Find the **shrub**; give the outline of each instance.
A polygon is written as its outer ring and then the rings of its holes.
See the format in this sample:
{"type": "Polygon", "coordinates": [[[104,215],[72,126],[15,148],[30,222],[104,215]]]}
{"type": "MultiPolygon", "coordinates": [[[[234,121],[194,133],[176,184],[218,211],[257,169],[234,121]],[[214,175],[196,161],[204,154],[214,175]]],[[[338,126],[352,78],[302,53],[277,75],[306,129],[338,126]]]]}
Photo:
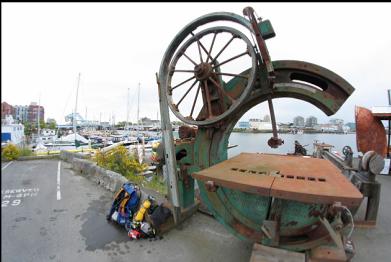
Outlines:
{"type": "Polygon", "coordinates": [[[14,160],[18,158],[20,154],[20,151],[17,146],[11,143],[10,143],[3,148],[2,149],[1,156],[7,160],[14,160]]]}
{"type": "Polygon", "coordinates": [[[105,168],[121,174],[126,177],[132,176],[143,171],[147,168],[147,164],[140,164],[136,158],[128,152],[128,150],[123,146],[118,146],[112,150],[104,153],[100,152],[96,153],[95,159],[98,165],[105,168]]]}
{"type": "Polygon", "coordinates": [[[136,175],[147,169],[148,166],[145,164],[140,164],[135,156],[129,153],[127,149],[123,146],[119,146],[108,152],[103,153],[99,151],[96,154],[94,159],[97,163],[97,165],[109,170],[122,174],[126,178],[130,181],[154,190],[159,192],[163,194],[167,194],[167,186],[165,182],[160,178],[158,176],[154,175],[151,181],[146,181],[142,175],[136,175]]]}
{"type": "Polygon", "coordinates": [[[20,155],[21,156],[30,156],[34,155],[31,149],[27,147],[23,147],[19,149],[20,155]]]}

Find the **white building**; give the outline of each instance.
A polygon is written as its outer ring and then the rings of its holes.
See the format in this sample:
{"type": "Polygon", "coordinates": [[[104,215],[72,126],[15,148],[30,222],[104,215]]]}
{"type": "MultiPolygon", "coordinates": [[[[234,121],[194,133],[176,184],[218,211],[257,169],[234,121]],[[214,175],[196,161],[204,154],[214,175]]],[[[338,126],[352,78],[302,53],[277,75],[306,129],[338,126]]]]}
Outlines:
{"type": "Polygon", "coordinates": [[[7,116],[3,123],[2,121],[1,132],[1,139],[2,145],[11,142],[16,145],[22,145],[24,141],[25,138],[24,133],[24,125],[20,124],[15,124],[12,116],[7,116]]]}
{"type": "MultiPolygon", "coordinates": [[[[259,119],[250,119],[249,122],[249,127],[250,129],[263,130],[272,130],[272,125],[270,121],[266,121],[259,119]]],[[[278,125],[277,128],[278,130],[278,125]]]]}

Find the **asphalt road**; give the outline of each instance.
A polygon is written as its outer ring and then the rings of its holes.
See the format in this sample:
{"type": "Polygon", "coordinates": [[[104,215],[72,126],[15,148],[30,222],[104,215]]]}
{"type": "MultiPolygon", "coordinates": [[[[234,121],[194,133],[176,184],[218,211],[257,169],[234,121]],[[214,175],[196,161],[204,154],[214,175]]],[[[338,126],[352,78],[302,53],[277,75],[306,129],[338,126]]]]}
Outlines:
{"type": "Polygon", "coordinates": [[[59,160],[35,160],[33,161],[17,161],[10,163],[2,163],[1,186],[2,193],[1,224],[1,258],[3,262],[38,261],[145,261],[225,261],[248,261],[250,257],[252,244],[240,240],[231,235],[225,228],[212,218],[202,214],[197,213],[178,228],[167,233],[162,240],[151,241],[147,240],[130,241],[124,229],[114,224],[106,222],[105,215],[112,202],[112,194],[81,176],[74,174],[68,163],[61,161],[59,170],[59,160]]]}

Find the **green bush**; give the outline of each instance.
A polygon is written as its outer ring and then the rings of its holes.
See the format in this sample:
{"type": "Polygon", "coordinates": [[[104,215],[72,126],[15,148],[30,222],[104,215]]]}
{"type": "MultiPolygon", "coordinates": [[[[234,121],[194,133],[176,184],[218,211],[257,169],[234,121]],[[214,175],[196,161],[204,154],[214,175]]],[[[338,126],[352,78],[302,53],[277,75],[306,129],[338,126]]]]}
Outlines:
{"type": "Polygon", "coordinates": [[[20,151],[17,146],[11,143],[10,143],[3,148],[2,149],[1,156],[7,160],[14,160],[18,158],[20,154],[20,151]]]}
{"type": "Polygon", "coordinates": [[[155,175],[153,177],[151,181],[146,181],[142,175],[137,175],[147,169],[148,165],[144,164],[140,164],[135,156],[130,154],[127,149],[123,146],[118,146],[112,150],[104,153],[98,151],[93,159],[97,162],[97,165],[104,168],[121,174],[125,177],[130,181],[140,185],[154,190],[159,192],[163,194],[167,194],[167,188],[166,183],[162,181],[162,179],[155,175]]]}
{"type": "Polygon", "coordinates": [[[19,149],[20,155],[21,156],[30,156],[34,155],[31,149],[27,147],[23,147],[19,149]]]}
{"type": "Polygon", "coordinates": [[[135,175],[142,172],[147,168],[147,164],[140,164],[136,158],[128,152],[128,150],[123,146],[118,146],[112,150],[104,153],[100,152],[97,152],[95,159],[98,165],[102,167],[121,174],[130,180],[134,182],[138,182],[138,183],[142,182],[143,178],[144,177],[135,175]]]}

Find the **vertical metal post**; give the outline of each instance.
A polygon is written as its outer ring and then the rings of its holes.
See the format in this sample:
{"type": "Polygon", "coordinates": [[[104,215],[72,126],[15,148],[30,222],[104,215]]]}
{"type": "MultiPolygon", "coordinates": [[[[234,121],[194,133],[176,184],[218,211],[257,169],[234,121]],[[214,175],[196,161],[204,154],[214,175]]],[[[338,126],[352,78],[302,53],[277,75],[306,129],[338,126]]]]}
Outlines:
{"type": "Polygon", "coordinates": [[[178,224],[180,220],[180,205],[179,200],[178,179],[178,175],[176,162],[175,151],[173,141],[172,126],[170,120],[168,102],[167,98],[162,89],[160,85],[160,80],[158,75],[156,72],[156,80],[158,85],[159,95],[159,100],[161,120],[162,138],[165,150],[165,161],[168,173],[169,186],[168,190],[170,199],[173,205],[173,212],[174,220],[175,224],[178,224]]]}

